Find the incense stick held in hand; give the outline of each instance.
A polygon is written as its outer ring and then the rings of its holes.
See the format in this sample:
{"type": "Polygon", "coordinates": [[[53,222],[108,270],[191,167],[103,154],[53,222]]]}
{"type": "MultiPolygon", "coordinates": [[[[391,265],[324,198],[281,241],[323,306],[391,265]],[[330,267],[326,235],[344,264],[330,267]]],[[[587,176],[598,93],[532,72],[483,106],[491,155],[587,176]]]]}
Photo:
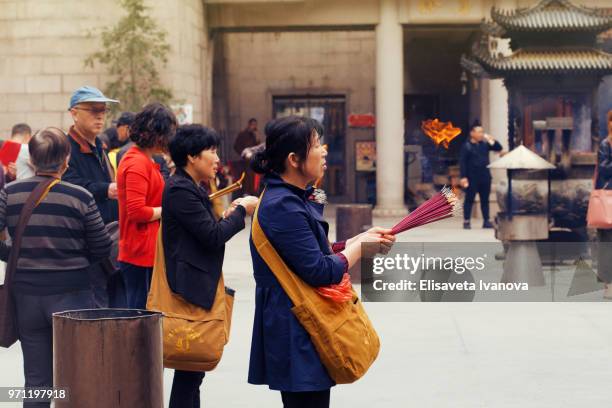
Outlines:
{"type": "Polygon", "coordinates": [[[454,216],[459,215],[461,208],[457,195],[449,187],[444,187],[443,189],[421,205],[392,228],[392,234],[395,235],[413,228],[454,216]]]}
{"type": "MultiPolygon", "coordinates": [[[[460,214],[461,206],[457,196],[449,187],[444,187],[443,189],[421,205],[392,228],[392,234],[395,235],[413,228],[444,219],[460,214]]],[[[337,284],[317,288],[317,292],[322,296],[330,299],[336,302],[346,302],[352,298],[352,286],[350,280],[349,274],[345,273],[341,282],[337,284]]]]}

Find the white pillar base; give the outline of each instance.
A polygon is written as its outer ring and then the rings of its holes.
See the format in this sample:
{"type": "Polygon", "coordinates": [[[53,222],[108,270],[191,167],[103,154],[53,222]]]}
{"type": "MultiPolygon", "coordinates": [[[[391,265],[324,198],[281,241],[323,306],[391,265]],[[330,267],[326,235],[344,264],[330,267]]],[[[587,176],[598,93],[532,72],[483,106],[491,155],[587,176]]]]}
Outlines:
{"type": "Polygon", "coordinates": [[[392,207],[382,207],[378,206],[373,209],[373,216],[378,217],[402,217],[407,216],[409,212],[406,207],[403,206],[394,208],[392,207]]]}

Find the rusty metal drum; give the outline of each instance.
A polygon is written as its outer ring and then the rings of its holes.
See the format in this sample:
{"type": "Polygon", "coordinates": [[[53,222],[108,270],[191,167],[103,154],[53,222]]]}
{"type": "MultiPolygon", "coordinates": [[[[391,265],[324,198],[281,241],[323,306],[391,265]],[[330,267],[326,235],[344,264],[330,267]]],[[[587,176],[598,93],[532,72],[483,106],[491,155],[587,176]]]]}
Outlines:
{"type": "Polygon", "coordinates": [[[141,408],[163,408],[163,357],[162,334],[162,314],[143,310],[113,309],[92,309],[54,313],[53,319],[54,386],[68,390],[68,401],[55,400],[55,408],[81,407],[96,408],[120,407],[141,408]]]}
{"type": "Polygon", "coordinates": [[[361,233],[372,227],[372,206],[368,204],[346,204],[342,205],[338,205],[336,215],[336,241],[343,241],[361,233]]]}

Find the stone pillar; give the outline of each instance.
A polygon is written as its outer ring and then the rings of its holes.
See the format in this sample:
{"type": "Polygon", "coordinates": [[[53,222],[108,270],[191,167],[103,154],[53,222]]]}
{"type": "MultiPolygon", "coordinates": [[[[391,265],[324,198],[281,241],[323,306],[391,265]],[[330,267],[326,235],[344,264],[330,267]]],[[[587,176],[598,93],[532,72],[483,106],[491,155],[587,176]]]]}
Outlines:
{"type": "Polygon", "coordinates": [[[377,205],[373,212],[377,216],[400,216],[408,213],[404,204],[404,148],[403,67],[403,32],[398,16],[398,0],[379,0],[379,22],[376,28],[376,136],[377,154],[376,171],[377,205]]]}
{"type": "MultiPolygon", "coordinates": [[[[482,117],[482,123],[486,133],[491,134],[503,147],[504,151],[508,151],[508,93],[501,79],[496,79],[492,80],[486,79],[482,81],[481,107],[482,117]]],[[[491,170],[494,185],[500,180],[505,179],[506,175],[504,170],[491,170]]],[[[491,153],[490,160],[496,160],[500,156],[496,153],[491,153]]]]}
{"type": "MultiPolygon", "coordinates": [[[[509,105],[508,92],[502,79],[485,79],[486,86],[483,86],[482,101],[483,116],[488,120],[483,120],[483,124],[486,132],[492,135],[503,147],[504,151],[509,151],[509,143],[508,138],[509,128],[508,124],[509,112],[508,107],[509,105]]],[[[510,45],[508,39],[496,39],[496,51],[508,56],[511,52],[510,45]]],[[[495,7],[507,10],[512,10],[517,8],[518,4],[516,0],[494,0],[495,7]]],[[[497,185],[498,181],[507,179],[506,171],[502,170],[492,170],[493,186],[497,185]]],[[[492,162],[500,156],[492,153],[490,158],[492,162]]]]}
{"type": "Polygon", "coordinates": [[[501,79],[496,79],[494,80],[489,80],[487,97],[489,116],[489,126],[485,131],[497,139],[504,148],[504,150],[508,150],[508,93],[501,79]]]}

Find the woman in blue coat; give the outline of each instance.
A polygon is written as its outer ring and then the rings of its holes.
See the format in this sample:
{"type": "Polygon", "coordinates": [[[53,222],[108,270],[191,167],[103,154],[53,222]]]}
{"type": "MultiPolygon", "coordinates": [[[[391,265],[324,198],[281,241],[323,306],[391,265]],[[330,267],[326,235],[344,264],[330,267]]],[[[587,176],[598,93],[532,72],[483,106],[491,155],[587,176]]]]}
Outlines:
{"type": "MultiPolygon", "coordinates": [[[[327,153],[321,144],[322,126],[313,119],[293,116],[274,120],[266,125],[266,149],[254,157],[252,165],[256,172],[264,174],[265,191],[258,212],[258,221],[265,235],[290,269],[304,281],[314,287],[325,286],[339,283],[349,267],[360,259],[362,242],[379,242],[382,252],[388,251],[395,239],[390,230],[376,227],[344,242],[331,245],[327,237],[329,227],[322,217],[323,206],[320,193],[309,186],[324,174],[327,153]]],[[[256,303],[249,372],[249,384],[267,384],[272,390],[280,390],[284,408],[305,407],[312,408],[329,407],[330,389],[335,384],[326,371],[308,334],[291,311],[293,304],[250,240],[256,287],[256,303]]]]}

